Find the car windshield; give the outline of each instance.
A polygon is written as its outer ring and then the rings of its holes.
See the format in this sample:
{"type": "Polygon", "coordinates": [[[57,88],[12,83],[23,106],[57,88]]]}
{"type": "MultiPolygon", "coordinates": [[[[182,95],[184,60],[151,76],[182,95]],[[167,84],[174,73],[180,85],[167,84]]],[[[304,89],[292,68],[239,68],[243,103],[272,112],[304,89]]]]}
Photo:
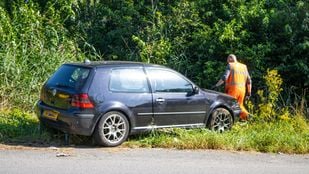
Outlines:
{"type": "Polygon", "coordinates": [[[72,88],[76,90],[78,90],[83,86],[87,79],[89,75],[90,71],[90,69],[83,67],[74,66],[70,65],[62,65],[54,74],[48,81],[47,84],[50,85],[59,87],[64,88],[72,88]]]}

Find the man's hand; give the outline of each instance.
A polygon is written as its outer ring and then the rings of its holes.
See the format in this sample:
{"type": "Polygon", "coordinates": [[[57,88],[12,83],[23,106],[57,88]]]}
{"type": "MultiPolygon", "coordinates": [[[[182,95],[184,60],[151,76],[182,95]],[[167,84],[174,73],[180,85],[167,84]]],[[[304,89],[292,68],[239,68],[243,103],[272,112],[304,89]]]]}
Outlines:
{"type": "Polygon", "coordinates": [[[214,90],[219,86],[214,85],[209,89],[214,90]]]}
{"type": "Polygon", "coordinates": [[[214,90],[223,84],[224,82],[221,78],[217,83],[210,88],[212,90],[214,90]]]}
{"type": "Polygon", "coordinates": [[[250,99],[251,95],[251,93],[247,93],[245,99],[248,100],[250,99]]]}

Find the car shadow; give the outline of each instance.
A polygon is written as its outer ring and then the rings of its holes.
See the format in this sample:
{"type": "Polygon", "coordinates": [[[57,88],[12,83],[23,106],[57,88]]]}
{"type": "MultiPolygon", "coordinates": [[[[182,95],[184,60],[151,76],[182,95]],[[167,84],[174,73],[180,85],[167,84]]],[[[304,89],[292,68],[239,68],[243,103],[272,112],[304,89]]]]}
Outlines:
{"type": "MultiPolygon", "coordinates": [[[[104,147],[96,144],[94,140],[91,136],[73,135],[68,135],[68,136],[64,133],[60,131],[49,129],[50,130],[45,130],[43,133],[31,135],[27,135],[7,138],[0,140],[0,144],[13,147],[38,148],[54,148],[52,147],[63,148],[69,147],[72,148],[111,148],[109,147],[104,147]]],[[[154,132],[145,132],[141,134],[131,135],[128,137],[127,141],[137,141],[154,136],[154,132]]],[[[122,147],[131,147],[127,145],[125,140],[124,145],[119,146],[122,147]]]]}
{"type": "MultiPolygon", "coordinates": [[[[10,124],[0,123],[0,144],[9,146],[28,147],[40,148],[57,147],[67,147],[90,148],[94,148],[103,147],[96,144],[92,137],[88,136],[74,135],[70,135],[68,136],[64,133],[60,131],[46,127],[41,128],[38,122],[32,122],[20,120],[18,117],[19,120],[14,124],[10,124]]],[[[120,147],[130,147],[127,142],[137,141],[141,141],[145,139],[161,135],[162,134],[173,136],[177,136],[173,129],[164,129],[159,131],[149,131],[129,136],[126,142],[120,147]]]]}

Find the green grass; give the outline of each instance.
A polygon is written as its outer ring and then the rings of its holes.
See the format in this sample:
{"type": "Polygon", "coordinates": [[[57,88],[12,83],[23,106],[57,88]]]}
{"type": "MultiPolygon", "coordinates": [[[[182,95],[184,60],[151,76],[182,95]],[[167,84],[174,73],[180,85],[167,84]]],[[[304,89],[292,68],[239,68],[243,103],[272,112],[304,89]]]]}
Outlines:
{"type": "Polygon", "coordinates": [[[153,132],[147,135],[138,136],[130,139],[130,140],[124,144],[129,147],[156,147],[165,148],[188,149],[212,149],[235,150],[255,151],[264,152],[272,152],[276,153],[280,152],[285,153],[309,153],[309,127],[305,120],[301,118],[295,118],[295,120],[291,121],[267,122],[251,123],[244,125],[237,123],[231,131],[222,134],[211,131],[207,129],[193,129],[189,130],[181,129],[169,129],[153,132]]]}
{"type": "Polygon", "coordinates": [[[41,144],[50,142],[52,139],[52,137],[49,132],[45,131],[40,131],[39,126],[39,122],[35,115],[30,113],[27,113],[17,109],[12,110],[0,111],[0,143],[10,142],[11,143],[39,143],[41,144]]]}
{"type": "MultiPolygon", "coordinates": [[[[224,133],[218,133],[205,129],[166,129],[154,131],[150,133],[141,135],[130,136],[128,141],[127,141],[122,145],[126,147],[141,147],[164,148],[189,149],[212,149],[235,150],[249,151],[268,152],[279,153],[277,152],[288,153],[299,153],[297,154],[309,153],[309,125],[303,117],[299,116],[288,120],[284,120],[273,122],[267,122],[257,121],[244,124],[236,123],[231,131],[224,133]]],[[[40,132],[38,120],[35,115],[18,110],[14,110],[4,111],[0,111],[0,143],[15,142],[23,144],[28,144],[39,143],[44,145],[61,144],[63,140],[63,134],[52,134],[45,130],[40,132]]],[[[92,141],[89,137],[73,136],[70,143],[77,144],[88,144],[92,141]]]]}

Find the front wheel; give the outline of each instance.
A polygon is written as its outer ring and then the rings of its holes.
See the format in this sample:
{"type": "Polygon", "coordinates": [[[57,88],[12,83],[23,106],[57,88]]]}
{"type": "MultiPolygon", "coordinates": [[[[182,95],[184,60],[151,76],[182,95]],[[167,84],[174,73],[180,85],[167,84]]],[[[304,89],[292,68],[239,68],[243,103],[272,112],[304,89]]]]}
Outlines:
{"type": "Polygon", "coordinates": [[[231,129],[233,124],[233,119],[231,114],[227,109],[223,108],[216,108],[212,113],[212,114],[209,126],[210,129],[217,132],[221,132],[220,133],[231,129]]]}
{"type": "Polygon", "coordinates": [[[113,111],[107,113],[103,115],[98,124],[95,131],[94,136],[95,141],[99,144],[108,147],[112,147],[117,146],[121,144],[127,139],[129,132],[129,123],[126,117],[126,116],[119,112],[113,111]]]}

